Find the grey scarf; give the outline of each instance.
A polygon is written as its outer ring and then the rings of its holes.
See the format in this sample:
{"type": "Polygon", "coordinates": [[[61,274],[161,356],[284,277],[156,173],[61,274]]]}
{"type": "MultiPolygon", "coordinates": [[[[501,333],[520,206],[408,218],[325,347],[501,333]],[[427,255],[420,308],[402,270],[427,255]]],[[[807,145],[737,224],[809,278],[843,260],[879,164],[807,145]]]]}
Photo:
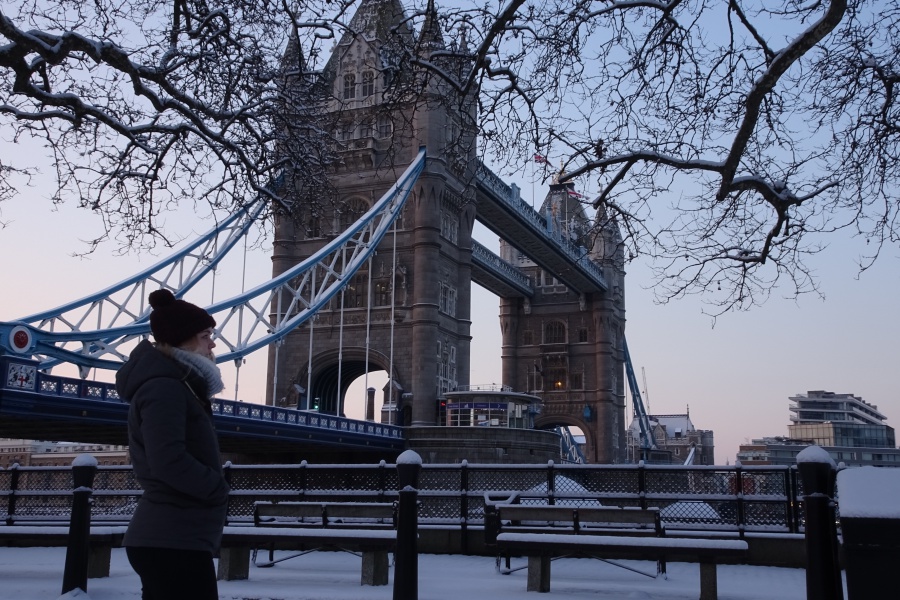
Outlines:
{"type": "Polygon", "coordinates": [[[219,367],[212,360],[194,352],[187,351],[179,348],[172,348],[172,355],[179,363],[197,372],[200,376],[204,378],[208,387],[208,394],[210,398],[224,389],[224,385],[219,367]]]}

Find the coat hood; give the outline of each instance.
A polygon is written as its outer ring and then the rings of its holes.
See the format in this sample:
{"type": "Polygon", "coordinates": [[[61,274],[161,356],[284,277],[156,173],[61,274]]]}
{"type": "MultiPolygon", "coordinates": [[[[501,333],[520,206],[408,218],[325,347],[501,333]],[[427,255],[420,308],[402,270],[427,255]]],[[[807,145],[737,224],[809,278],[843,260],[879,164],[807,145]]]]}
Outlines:
{"type": "Polygon", "coordinates": [[[116,386],[119,396],[129,403],[136,392],[144,383],[151,379],[162,377],[180,379],[187,379],[187,370],[174,360],[168,357],[160,351],[150,342],[146,340],[140,343],[131,354],[128,361],[122,366],[116,374],[116,386]]]}

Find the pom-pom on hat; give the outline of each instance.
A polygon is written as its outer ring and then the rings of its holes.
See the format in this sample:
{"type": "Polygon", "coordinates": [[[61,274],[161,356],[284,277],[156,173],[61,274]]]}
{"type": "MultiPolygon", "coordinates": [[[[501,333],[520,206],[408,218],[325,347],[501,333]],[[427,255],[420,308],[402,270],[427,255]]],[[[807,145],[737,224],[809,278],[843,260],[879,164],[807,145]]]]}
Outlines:
{"type": "Polygon", "coordinates": [[[213,317],[204,309],[181,299],[176,299],[169,289],[161,289],[153,292],[148,296],[149,303],[153,310],[150,315],[150,327],[154,338],[158,343],[162,343],[177,347],[207,328],[215,328],[216,322],[213,317]]]}

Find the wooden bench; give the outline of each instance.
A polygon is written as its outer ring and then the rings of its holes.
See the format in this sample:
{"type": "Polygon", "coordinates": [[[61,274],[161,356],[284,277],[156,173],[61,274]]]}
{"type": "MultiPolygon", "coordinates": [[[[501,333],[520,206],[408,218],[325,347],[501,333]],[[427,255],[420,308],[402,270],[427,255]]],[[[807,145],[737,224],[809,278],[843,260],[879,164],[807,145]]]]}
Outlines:
{"type": "MultiPolygon", "coordinates": [[[[586,507],[508,504],[485,506],[485,541],[488,546],[494,546],[501,530],[506,533],[569,533],[578,535],[586,533],[663,537],[665,533],[658,509],[649,509],[590,506],[586,507]]],[[[657,562],[657,575],[661,574],[665,575],[666,562],[662,559],[657,562]]],[[[509,552],[506,552],[506,568],[510,569],[509,552]]],[[[497,564],[500,569],[500,553],[497,564]]]]}
{"type": "Polygon", "coordinates": [[[254,506],[254,521],[252,526],[228,526],[224,530],[218,568],[218,578],[225,580],[248,579],[250,562],[259,567],[269,567],[284,560],[322,549],[333,549],[361,553],[361,585],[388,585],[389,566],[388,553],[396,547],[396,507],[394,503],[317,502],[257,502],[254,506]],[[255,559],[259,548],[269,548],[269,560],[261,563],[255,559]],[[296,554],[276,560],[273,550],[297,550],[296,554]]]}
{"type": "MultiPolygon", "coordinates": [[[[34,522],[17,520],[12,525],[0,525],[0,545],[8,547],[66,547],[69,539],[69,524],[62,525],[54,522],[34,522]]],[[[109,577],[110,572],[111,549],[121,547],[127,525],[117,526],[103,525],[99,526],[91,526],[89,538],[88,572],[86,577],[91,578],[109,577]]]]}
{"type": "Polygon", "coordinates": [[[527,591],[550,592],[550,565],[554,557],[574,555],[605,559],[610,557],[657,561],[657,575],[665,575],[666,560],[694,560],[700,563],[700,600],[717,600],[717,561],[737,560],[747,555],[746,541],[666,537],[660,523],[657,509],[510,505],[487,505],[485,525],[486,544],[496,546],[499,552],[523,554],[528,557],[527,591]]]}

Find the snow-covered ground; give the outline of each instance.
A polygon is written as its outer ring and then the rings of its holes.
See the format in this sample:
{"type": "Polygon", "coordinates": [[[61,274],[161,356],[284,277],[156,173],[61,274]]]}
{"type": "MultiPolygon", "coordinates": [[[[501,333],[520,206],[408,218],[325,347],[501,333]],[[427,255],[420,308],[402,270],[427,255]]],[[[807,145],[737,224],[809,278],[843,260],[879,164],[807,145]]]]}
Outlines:
{"type": "MultiPolygon", "coordinates": [[[[249,580],[219,582],[220,600],[392,600],[392,586],[364,587],[359,585],[360,559],[346,552],[317,552],[289,560],[267,569],[251,567],[249,580]]],[[[687,563],[668,563],[668,579],[652,579],[593,559],[560,559],[552,564],[551,593],[527,595],[542,600],[694,600],[699,596],[699,566],[687,563]]],[[[110,578],[89,579],[87,594],[76,592],[61,596],[65,548],[0,548],[0,597],[4,600],[45,600],[55,598],[86,600],[140,599],[139,580],[130,568],[123,549],[113,550],[110,578]]],[[[526,597],[526,573],[524,569],[510,575],[497,574],[492,557],[449,555],[419,555],[419,600],[520,600],[526,597]]],[[[805,571],[801,569],[723,565],[718,567],[719,600],[806,600],[805,571]]],[[[626,564],[650,572],[655,571],[655,562],[621,561],[626,564]]],[[[514,560],[513,566],[524,566],[524,559],[514,560]]]]}

